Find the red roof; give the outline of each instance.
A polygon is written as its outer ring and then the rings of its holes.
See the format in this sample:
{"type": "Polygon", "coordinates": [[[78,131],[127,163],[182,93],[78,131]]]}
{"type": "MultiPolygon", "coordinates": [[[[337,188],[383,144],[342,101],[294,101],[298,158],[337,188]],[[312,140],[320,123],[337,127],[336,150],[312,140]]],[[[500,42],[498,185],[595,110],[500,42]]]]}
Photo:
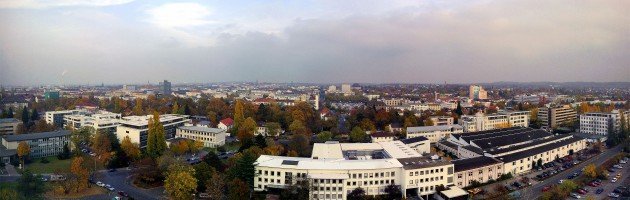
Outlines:
{"type": "Polygon", "coordinates": [[[227,126],[231,126],[233,123],[234,122],[232,118],[226,118],[222,120],[219,122],[227,126]]]}

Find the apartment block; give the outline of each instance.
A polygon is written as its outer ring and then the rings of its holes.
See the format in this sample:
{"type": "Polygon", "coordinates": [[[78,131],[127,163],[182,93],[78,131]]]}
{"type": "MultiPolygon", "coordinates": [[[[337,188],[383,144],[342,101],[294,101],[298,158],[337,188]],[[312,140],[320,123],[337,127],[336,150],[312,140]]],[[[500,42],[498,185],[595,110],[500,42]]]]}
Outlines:
{"type": "Polygon", "coordinates": [[[541,123],[544,129],[554,129],[564,124],[577,120],[577,112],[569,105],[562,105],[564,106],[548,107],[543,107],[539,108],[537,116],[541,123]]]}
{"type": "Polygon", "coordinates": [[[587,113],[580,115],[580,133],[592,134],[606,136],[611,132],[618,133],[621,129],[621,114],[617,109],[609,113],[597,113],[595,112],[591,113],[587,113]]]}
{"type": "Polygon", "coordinates": [[[454,118],[449,116],[431,116],[433,117],[429,117],[429,121],[430,119],[433,123],[433,126],[453,125],[454,121],[454,118]]]}
{"type": "Polygon", "coordinates": [[[8,135],[2,138],[2,143],[3,147],[7,150],[17,150],[19,142],[26,142],[30,147],[31,151],[29,155],[33,158],[38,158],[42,157],[55,156],[62,152],[63,152],[63,147],[69,143],[71,132],[63,129],[62,131],[58,131],[38,133],[25,134],[15,135],[8,135]]]}
{"type": "Polygon", "coordinates": [[[105,133],[115,133],[121,119],[121,114],[106,111],[98,110],[92,111],[84,110],[75,114],[64,115],[64,122],[65,126],[70,127],[77,129],[83,127],[92,127],[95,131],[99,131],[105,133]]]}
{"type": "MultiPolygon", "coordinates": [[[[145,116],[130,116],[124,117],[120,120],[120,124],[117,128],[116,134],[119,140],[123,140],[126,136],[130,137],[131,141],[135,143],[138,143],[140,147],[144,148],[147,144],[148,130],[149,119],[153,119],[153,115],[147,115],[145,116]]],[[[160,116],[160,121],[164,127],[165,133],[165,138],[168,139],[175,137],[177,128],[185,125],[185,123],[191,123],[187,115],[167,114],[160,116]]]]}
{"type": "Polygon", "coordinates": [[[529,127],[529,119],[530,111],[499,111],[498,113],[490,114],[484,114],[480,112],[474,115],[462,115],[458,122],[458,124],[464,128],[464,132],[472,132],[490,130],[501,128],[516,127],[529,127]]]}
{"type": "Polygon", "coordinates": [[[204,144],[204,147],[209,147],[214,148],[225,145],[226,131],[218,128],[213,128],[197,126],[183,126],[177,128],[176,133],[176,138],[185,138],[201,142],[204,144]]]}
{"type": "Polygon", "coordinates": [[[9,135],[15,134],[16,131],[19,124],[22,123],[21,121],[14,118],[7,118],[3,119],[0,119],[0,136],[9,135]]]}

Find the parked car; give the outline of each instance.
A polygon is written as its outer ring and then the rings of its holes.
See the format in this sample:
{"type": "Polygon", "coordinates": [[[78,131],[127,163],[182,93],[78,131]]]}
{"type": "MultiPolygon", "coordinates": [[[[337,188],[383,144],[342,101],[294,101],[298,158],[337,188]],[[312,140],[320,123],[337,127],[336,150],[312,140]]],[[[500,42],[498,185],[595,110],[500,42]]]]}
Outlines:
{"type": "Polygon", "coordinates": [[[579,194],[575,193],[571,193],[570,196],[577,199],[580,199],[581,197],[579,194]]]}
{"type": "Polygon", "coordinates": [[[619,198],[619,194],[615,193],[611,193],[607,196],[610,197],[615,198],[619,198]]]}
{"type": "Polygon", "coordinates": [[[129,196],[126,192],[122,191],[120,191],[117,193],[121,196],[125,197],[129,197],[129,196]]]}
{"type": "Polygon", "coordinates": [[[103,187],[105,186],[105,184],[99,181],[95,184],[98,186],[103,187]]]}
{"type": "Polygon", "coordinates": [[[565,180],[562,179],[558,180],[558,184],[562,184],[564,181],[565,180]]]}
{"type": "Polygon", "coordinates": [[[573,179],[574,177],[574,175],[570,175],[566,178],[569,179],[573,179]]]}
{"type": "Polygon", "coordinates": [[[600,194],[605,190],[601,188],[597,189],[595,192],[596,194],[600,194]]]}
{"type": "Polygon", "coordinates": [[[584,195],[588,193],[588,190],[581,188],[577,190],[578,193],[584,195]]]}
{"type": "Polygon", "coordinates": [[[207,193],[200,193],[199,196],[199,198],[204,198],[205,199],[206,198],[210,198],[209,194],[207,193]]]}
{"type": "Polygon", "coordinates": [[[613,183],[617,182],[617,178],[612,178],[611,181],[613,183]]]}
{"type": "Polygon", "coordinates": [[[596,182],[589,182],[588,185],[592,187],[597,187],[601,185],[596,182]]]}
{"type": "Polygon", "coordinates": [[[551,186],[545,186],[542,188],[542,192],[545,192],[551,189],[551,186]]]}
{"type": "Polygon", "coordinates": [[[110,191],[114,191],[115,189],[116,188],[110,186],[106,188],[110,191]]]}

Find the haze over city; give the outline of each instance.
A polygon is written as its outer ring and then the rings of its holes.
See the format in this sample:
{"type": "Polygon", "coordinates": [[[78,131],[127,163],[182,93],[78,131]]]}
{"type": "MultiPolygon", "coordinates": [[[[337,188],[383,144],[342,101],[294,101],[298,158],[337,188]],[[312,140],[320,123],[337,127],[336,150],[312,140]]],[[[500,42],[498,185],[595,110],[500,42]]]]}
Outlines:
{"type": "Polygon", "coordinates": [[[533,82],[540,81],[588,81],[603,82],[628,81],[630,76],[630,28],[629,1],[512,1],[294,1],[182,1],[178,2],[119,0],[102,1],[82,0],[52,1],[6,0],[0,2],[0,85],[80,84],[121,84],[154,82],[165,79],[178,83],[240,81],[332,83],[350,82],[373,83],[471,83],[505,81],[533,82]]]}

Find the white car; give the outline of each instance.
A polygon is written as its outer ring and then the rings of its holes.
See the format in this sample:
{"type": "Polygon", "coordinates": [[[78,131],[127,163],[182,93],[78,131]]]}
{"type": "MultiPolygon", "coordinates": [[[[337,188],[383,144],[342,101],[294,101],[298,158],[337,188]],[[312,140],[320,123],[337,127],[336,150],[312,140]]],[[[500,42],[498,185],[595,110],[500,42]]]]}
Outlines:
{"type": "Polygon", "coordinates": [[[610,197],[617,198],[621,195],[615,193],[611,193],[607,196],[610,197]]]}
{"type": "Polygon", "coordinates": [[[95,184],[100,187],[104,187],[105,185],[105,184],[99,181],[95,184]]]}
{"type": "Polygon", "coordinates": [[[561,180],[558,180],[558,184],[562,184],[564,180],[563,179],[559,179],[561,180]]]}
{"type": "Polygon", "coordinates": [[[616,177],[612,179],[611,182],[614,183],[618,180],[617,179],[616,177]]]}
{"type": "Polygon", "coordinates": [[[115,189],[116,188],[109,186],[111,187],[107,187],[108,190],[110,191],[114,191],[115,189]]]}
{"type": "Polygon", "coordinates": [[[575,193],[571,193],[570,196],[577,199],[580,199],[581,197],[579,194],[575,193]]]}

